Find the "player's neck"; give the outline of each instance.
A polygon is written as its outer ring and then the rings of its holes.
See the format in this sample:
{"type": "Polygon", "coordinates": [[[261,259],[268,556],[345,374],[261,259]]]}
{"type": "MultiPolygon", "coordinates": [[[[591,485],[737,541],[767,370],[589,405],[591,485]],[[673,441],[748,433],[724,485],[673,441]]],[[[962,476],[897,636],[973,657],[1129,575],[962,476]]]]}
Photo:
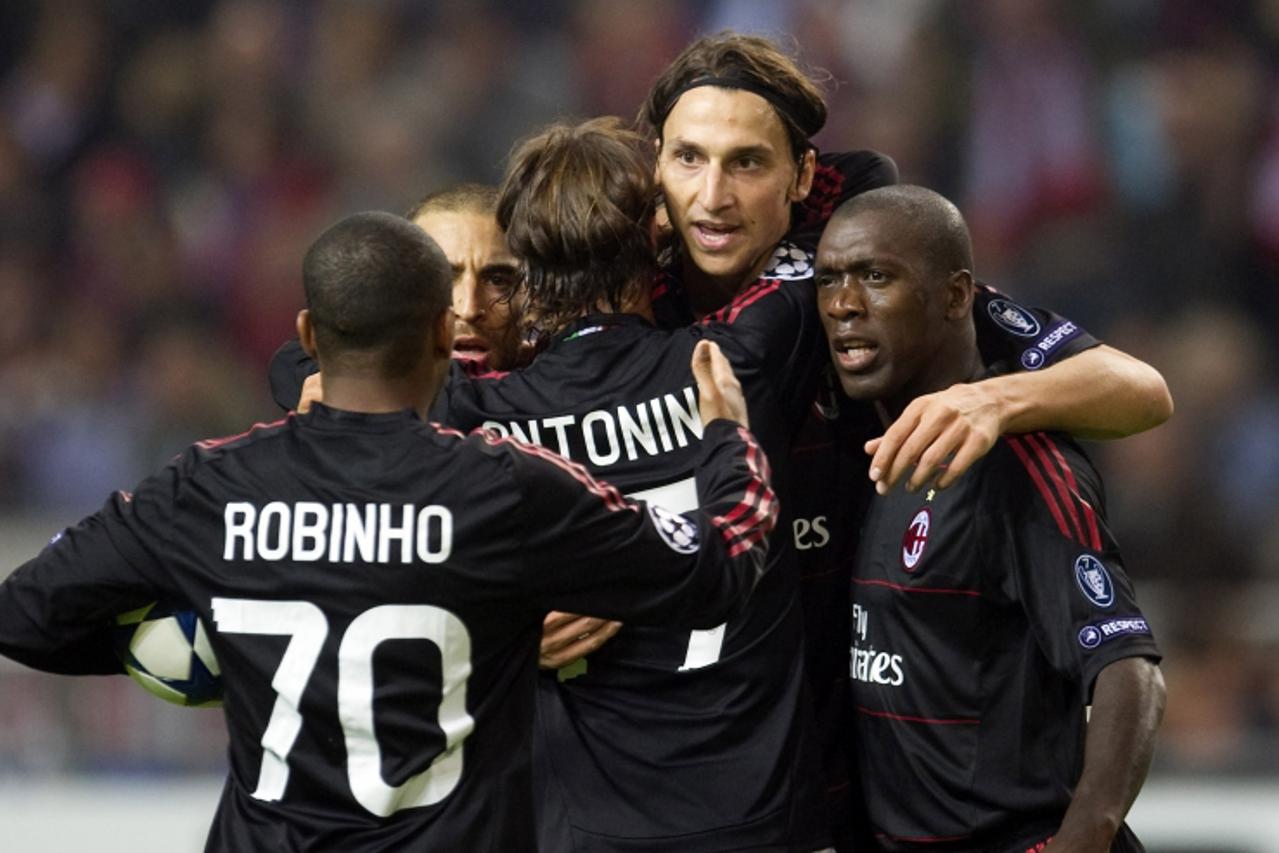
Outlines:
{"type": "Polygon", "coordinates": [[[764,272],[773,254],[770,250],[764,254],[746,274],[738,273],[727,276],[714,276],[702,270],[685,254],[682,263],[682,279],[689,306],[694,316],[700,319],[726,306],[745,288],[758,279],[764,272]]]}
{"type": "Polygon", "coordinates": [[[955,342],[955,346],[940,349],[928,364],[924,367],[896,393],[875,401],[876,410],[881,420],[886,427],[897,419],[908,404],[917,397],[943,390],[956,384],[977,381],[986,371],[974,339],[955,342]]]}
{"type": "Polygon", "coordinates": [[[323,379],[323,405],[344,411],[368,414],[379,414],[413,409],[424,420],[439,389],[439,382],[418,374],[392,378],[349,375],[330,376],[326,374],[323,379]]]}
{"type": "Polygon", "coordinates": [[[622,313],[638,315],[645,318],[651,323],[655,323],[655,317],[652,305],[651,294],[651,282],[646,280],[641,282],[634,282],[627,290],[621,305],[622,313]]]}

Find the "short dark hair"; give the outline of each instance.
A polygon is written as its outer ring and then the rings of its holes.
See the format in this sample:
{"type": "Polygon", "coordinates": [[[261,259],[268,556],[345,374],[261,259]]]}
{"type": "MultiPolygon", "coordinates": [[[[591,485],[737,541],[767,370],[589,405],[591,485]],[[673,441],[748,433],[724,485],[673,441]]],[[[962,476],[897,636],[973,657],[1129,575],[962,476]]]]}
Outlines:
{"type": "Polygon", "coordinates": [[[490,214],[495,212],[498,199],[498,187],[476,183],[463,183],[432,192],[424,197],[406,213],[406,219],[413,220],[427,212],[490,214]]]}
{"type": "Polygon", "coordinates": [[[826,124],[827,108],[822,91],[815,80],[803,71],[795,60],[770,39],[726,30],[713,35],[703,36],[692,43],[672,62],[652,86],[639,115],[641,124],[646,125],[658,140],[662,139],[664,121],[686,87],[702,78],[716,78],[740,81],[751,90],[762,90],[787,131],[793,155],[797,160],[813,147],[810,139],[826,124]]]}
{"type": "Polygon", "coordinates": [[[856,195],[837,208],[827,227],[831,227],[841,220],[865,212],[886,211],[898,216],[912,231],[929,267],[936,273],[946,275],[958,270],[974,271],[971,238],[964,217],[955,205],[942,195],[930,189],[915,185],[893,185],[875,189],[856,195]]]}
{"type": "Polygon", "coordinates": [[[451,269],[442,251],[424,231],[405,218],[382,212],[365,212],[346,217],[326,230],[309,248],[303,260],[303,282],[306,301],[325,371],[359,362],[362,366],[371,364],[383,377],[403,376],[413,368],[421,351],[423,328],[451,305],[451,269]]]}
{"type": "Polygon", "coordinates": [[[619,311],[632,287],[649,286],[657,267],[650,228],[656,201],[652,146],[637,133],[624,128],[619,118],[605,117],[573,125],[557,123],[517,146],[500,189],[497,218],[512,250],[526,264],[525,287],[540,330],[552,333],[601,305],[619,311]]]}

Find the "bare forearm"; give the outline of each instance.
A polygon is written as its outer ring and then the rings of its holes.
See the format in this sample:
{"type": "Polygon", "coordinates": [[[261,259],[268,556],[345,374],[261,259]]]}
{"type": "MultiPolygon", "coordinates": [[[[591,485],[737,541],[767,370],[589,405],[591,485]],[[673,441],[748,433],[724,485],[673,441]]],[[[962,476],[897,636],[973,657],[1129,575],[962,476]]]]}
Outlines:
{"type": "Polygon", "coordinates": [[[1110,347],[1099,346],[1074,356],[1038,372],[1020,372],[982,381],[998,397],[1005,434],[1048,430],[1064,431],[1081,438],[1094,439],[1120,438],[1147,430],[1164,422],[1172,413],[1172,400],[1162,376],[1151,366],[1110,347]]]}
{"type": "Polygon", "coordinates": [[[1144,781],[1153,755],[1155,734],[1163,715],[1165,696],[1163,678],[1157,665],[1145,658],[1127,658],[1108,665],[1097,678],[1086,740],[1084,766],[1071,803],[1049,849],[1053,853],[1107,851],[1144,781]]]}

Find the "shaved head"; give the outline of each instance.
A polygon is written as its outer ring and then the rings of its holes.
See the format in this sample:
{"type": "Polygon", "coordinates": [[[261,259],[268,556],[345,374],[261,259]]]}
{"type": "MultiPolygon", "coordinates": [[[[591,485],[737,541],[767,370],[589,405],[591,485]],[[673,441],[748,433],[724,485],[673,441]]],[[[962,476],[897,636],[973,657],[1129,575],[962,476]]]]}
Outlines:
{"type": "Polygon", "coordinates": [[[880,213],[894,217],[894,226],[904,229],[933,272],[945,274],[962,269],[972,271],[973,263],[971,240],[965,220],[956,206],[942,195],[924,187],[912,185],[894,185],[862,193],[843,203],[834,213],[827,227],[831,228],[861,213],[880,213]]]}

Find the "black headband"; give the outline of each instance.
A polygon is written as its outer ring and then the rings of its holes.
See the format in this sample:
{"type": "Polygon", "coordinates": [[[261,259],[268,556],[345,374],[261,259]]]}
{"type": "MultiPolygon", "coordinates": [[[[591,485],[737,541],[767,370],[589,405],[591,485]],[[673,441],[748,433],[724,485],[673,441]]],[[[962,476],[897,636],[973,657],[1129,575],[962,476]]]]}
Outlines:
{"type": "Polygon", "coordinates": [[[683,94],[693,89],[708,86],[748,91],[761,97],[770,103],[790,125],[799,130],[802,135],[807,136],[802,127],[795,117],[786,101],[778,91],[769,86],[746,78],[736,77],[703,76],[695,78],[674,92],[668,100],[661,115],[658,132],[676,103],[683,94]]]}

